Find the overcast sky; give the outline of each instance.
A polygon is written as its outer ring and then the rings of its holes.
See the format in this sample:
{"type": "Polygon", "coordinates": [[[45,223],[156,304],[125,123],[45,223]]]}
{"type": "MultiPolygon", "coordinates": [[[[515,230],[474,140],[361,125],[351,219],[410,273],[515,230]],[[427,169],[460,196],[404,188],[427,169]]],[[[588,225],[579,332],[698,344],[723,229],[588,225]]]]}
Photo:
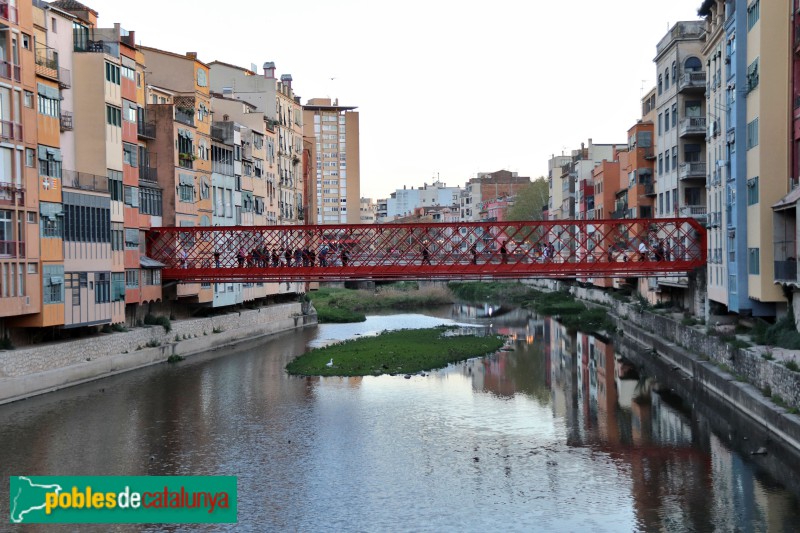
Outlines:
{"type": "Polygon", "coordinates": [[[338,98],[340,104],[358,106],[361,130],[361,194],[378,199],[405,185],[417,187],[438,177],[449,186],[462,185],[478,172],[508,169],[533,178],[545,174],[550,155],[574,149],[591,137],[595,143],[626,142],[626,131],[640,115],[641,92],[655,85],[655,46],[675,21],[696,19],[701,0],[568,0],[546,1],[516,0],[404,0],[288,0],[264,2],[252,0],[138,0],[134,3],[115,0],[81,0],[99,12],[99,25],[105,28],[119,21],[125,29],[135,30],[139,43],[179,53],[196,51],[203,62],[218,60],[247,67],[274,60],[278,74],[290,73],[303,103],[314,97],[338,98]]]}

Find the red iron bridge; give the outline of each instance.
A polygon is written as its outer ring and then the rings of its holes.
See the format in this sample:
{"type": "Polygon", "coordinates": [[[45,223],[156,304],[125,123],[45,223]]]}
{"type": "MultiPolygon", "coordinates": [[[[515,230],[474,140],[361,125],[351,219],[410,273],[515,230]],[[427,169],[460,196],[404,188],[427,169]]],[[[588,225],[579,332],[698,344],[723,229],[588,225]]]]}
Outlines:
{"type": "Polygon", "coordinates": [[[682,276],[706,265],[706,230],[696,219],[664,218],[655,219],[576,220],[350,225],[170,227],[151,228],[147,237],[147,256],[166,265],[162,272],[163,279],[189,282],[258,282],[378,280],[476,280],[542,278],[589,278],[657,276],[682,276]]]}

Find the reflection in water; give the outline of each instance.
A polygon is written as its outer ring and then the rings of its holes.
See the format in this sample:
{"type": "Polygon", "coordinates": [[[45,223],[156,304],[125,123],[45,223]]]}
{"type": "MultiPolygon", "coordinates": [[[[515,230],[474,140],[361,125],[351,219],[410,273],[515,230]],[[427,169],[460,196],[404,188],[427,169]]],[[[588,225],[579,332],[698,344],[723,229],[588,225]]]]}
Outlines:
{"type": "MultiPolygon", "coordinates": [[[[521,311],[456,306],[422,315],[380,316],[359,325],[332,325],[278,337],[225,354],[211,353],[174,366],[162,365],[0,408],[0,461],[3,477],[13,474],[223,474],[239,476],[239,525],[214,529],[273,530],[461,530],[668,531],[791,530],[800,520],[797,497],[768,478],[750,459],[731,450],[724,435],[713,433],[709,421],[617,354],[607,338],[569,332],[555,321],[521,311]],[[284,373],[285,364],[308,347],[394,328],[427,327],[443,323],[466,323],[510,337],[508,348],[490,356],[461,363],[423,377],[293,378],[284,373]]],[[[0,509],[8,510],[7,495],[1,492],[0,509]]],[[[139,530],[125,525],[117,530],[139,530]]]]}

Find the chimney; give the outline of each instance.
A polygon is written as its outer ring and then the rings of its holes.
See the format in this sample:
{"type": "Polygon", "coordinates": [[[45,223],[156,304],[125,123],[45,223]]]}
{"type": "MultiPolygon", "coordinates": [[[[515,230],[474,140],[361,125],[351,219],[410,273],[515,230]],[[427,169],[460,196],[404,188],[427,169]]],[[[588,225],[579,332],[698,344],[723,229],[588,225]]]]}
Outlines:
{"type": "Polygon", "coordinates": [[[275,79],[275,62],[266,62],[263,64],[264,74],[264,78],[269,79],[275,79]]]}
{"type": "Polygon", "coordinates": [[[291,74],[283,74],[280,79],[282,83],[290,89],[292,88],[292,78],[291,74]]]}
{"type": "Polygon", "coordinates": [[[187,58],[196,60],[197,58],[197,52],[187,52],[186,55],[187,58]]]}

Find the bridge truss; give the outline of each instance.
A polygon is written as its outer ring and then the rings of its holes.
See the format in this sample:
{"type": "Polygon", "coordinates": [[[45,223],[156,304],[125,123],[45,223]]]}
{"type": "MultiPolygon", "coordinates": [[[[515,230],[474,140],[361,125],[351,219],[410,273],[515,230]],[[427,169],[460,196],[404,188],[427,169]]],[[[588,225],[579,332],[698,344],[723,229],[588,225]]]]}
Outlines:
{"type": "Polygon", "coordinates": [[[706,230],[694,219],[657,219],[569,220],[502,222],[336,225],[197,227],[154,227],[147,234],[147,256],[166,265],[161,274],[164,279],[191,282],[258,282],[376,280],[475,280],[479,279],[672,276],[681,275],[706,265],[706,230]]]}

